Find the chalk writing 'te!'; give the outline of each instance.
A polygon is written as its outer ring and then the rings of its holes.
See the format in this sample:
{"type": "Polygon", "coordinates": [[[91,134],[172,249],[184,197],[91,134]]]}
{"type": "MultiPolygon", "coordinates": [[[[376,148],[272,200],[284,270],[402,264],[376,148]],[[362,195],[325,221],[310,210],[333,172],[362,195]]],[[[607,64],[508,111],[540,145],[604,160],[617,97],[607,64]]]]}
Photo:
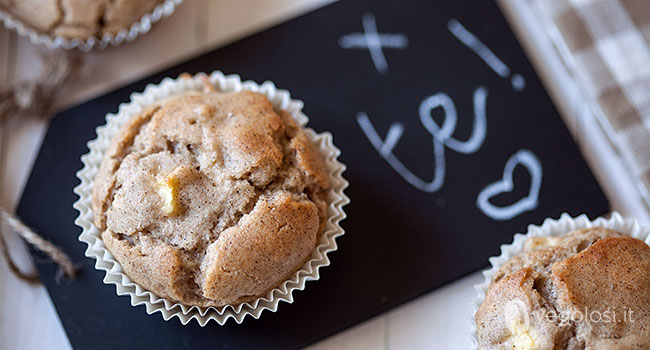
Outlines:
{"type": "MultiPolygon", "coordinates": [[[[385,138],[383,140],[365,112],[358,112],[356,119],[358,124],[379,155],[403,178],[414,187],[422,191],[430,193],[436,192],[441,189],[444,184],[446,172],[445,149],[447,148],[462,154],[472,154],[478,151],[484,143],[487,132],[486,107],[488,92],[487,87],[480,87],[475,90],[473,95],[474,113],[473,129],[469,138],[465,141],[459,140],[453,136],[456,130],[458,116],[452,99],[446,94],[441,92],[424,98],[419,107],[420,122],[432,137],[434,173],[430,181],[423,180],[406,167],[393,152],[393,150],[405,132],[402,123],[396,122],[391,124],[385,138]],[[432,118],[432,111],[440,107],[444,113],[444,119],[441,126],[432,118]]],[[[476,206],[487,216],[498,221],[508,220],[526,211],[532,210],[537,207],[542,178],[542,166],[538,158],[530,150],[520,150],[509,158],[505,166],[502,179],[486,186],[477,196],[476,206]],[[513,180],[514,168],[519,165],[523,166],[531,177],[531,184],[527,196],[507,206],[496,206],[489,201],[494,197],[503,193],[512,191],[514,187],[513,180]]]]}
{"type": "Polygon", "coordinates": [[[464,154],[472,154],[481,148],[486,136],[486,99],[489,91],[484,87],[479,87],[474,92],[474,121],[471,136],[465,141],[457,140],[453,135],[456,129],[457,121],[457,114],[455,106],[451,98],[446,94],[441,92],[424,98],[419,107],[419,115],[421,124],[431,134],[434,154],[433,160],[435,167],[432,180],[428,181],[422,179],[409,170],[392,152],[404,132],[402,123],[393,123],[390,127],[384,140],[379,135],[365,112],[358,112],[357,117],[357,122],[373,146],[388,163],[395,170],[409,183],[420,190],[431,193],[436,192],[443,186],[446,172],[445,147],[464,154]],[[445,117],[442,125],[437,124],[432,115],[432,111],[442,107],[445,117]]]}

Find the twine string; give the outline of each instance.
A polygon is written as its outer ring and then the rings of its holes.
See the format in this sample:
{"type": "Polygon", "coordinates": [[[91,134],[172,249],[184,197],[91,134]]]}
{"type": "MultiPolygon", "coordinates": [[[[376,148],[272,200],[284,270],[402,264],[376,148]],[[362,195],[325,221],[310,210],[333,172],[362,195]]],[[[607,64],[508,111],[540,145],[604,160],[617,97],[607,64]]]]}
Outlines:
{"type": "MultiPolygon", "coordinates": [[[[7,224],[11,230],[15,232],[33,247],[44,253],[51,259],[59,265],[66,277],[71,278],[76,278],[76,268],[70,259],[62,250],[43,238],[23,223],[20,219],[6,211],[4,208],[0,207],[0,216],[3,222],[7,224]]],[[[31,283],[39,282],[37,274],[26,274],[20,271],[12,259],[7,246],[3,235],[0,235],[0,249],[7,260],[10,268],[19,278],[31,283]]]]}
{"type": "MultiPolygon", "coordinates": [[[[39,81],[22,82],[8,88],[0,87],[0,128],[2,132],[0,145],[2,156],[0,160],[0,172],[7,168],[4,163],[6,162],[6,121],[11,117],[35,117],[45,120],[52,115],[53,102],[57,97],[63,86],[78,75],[81,65],[80,56],[72,53],[53,51],[42,55],[43,73],[39,81]]],[[[37,273],[25,273],[18,268],[11,255],[5,237],[7,233],[2,227],[5,225],[32,246],[45,254],[58,265],[65,276],[69,278],[76,278],[76,268],[68,256],[59,248],[42,237],[23,223],[18,217],[0,205],[0,251],[5,258],[11,271],[19,278],[29,283],[38,283],[39,279],[37,273]]]]}

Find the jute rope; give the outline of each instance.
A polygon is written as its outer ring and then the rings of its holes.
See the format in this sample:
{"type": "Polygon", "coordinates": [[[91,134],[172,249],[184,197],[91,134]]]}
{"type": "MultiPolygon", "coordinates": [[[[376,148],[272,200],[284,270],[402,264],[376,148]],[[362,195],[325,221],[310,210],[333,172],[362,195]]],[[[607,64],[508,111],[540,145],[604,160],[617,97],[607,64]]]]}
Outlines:
{"type": "MultiPolygon", "coordinates": [[[[0,216],[5,223],[15,232],[27,242],[45,254],[60,266],[65,276],[73,279],[76,275],[76,267],[69,258],[62,250],[40,236],[28,227],[17,217],[7,212],[4,208],[0,207],[0,216]]],[[[39,281],[37,274],[25,274],[15,265],[9,252],[3,236],[0,234],[0,249],[7,260],[10,268],[19,278],[31,283],[35,283],[39,281]]]]}
{"type": "MultiPolygon", "coordinates": [[[[79,56],[71,53],[51,52],[43,56],[43,63],[44,73],[41,80],[34,82],[22,82],[14,86],[0,89],[0,130],[2,130],[0,147],[3,155],[0,159],[0,173],[6,169],[6,134],[4,126],[9,117],[37,117],[43,119],[49,118],[52,113],[53,102],[65,84],[76,76],[81,65],[79,56]]],[[[0,251],[7,261],[10,269],[18,278],[30,283],[39,283],[38,274],[32,273],[25,273],[18,268],[13,259],[5,239],[7,232],[3,230],[3,226],[7,227],[18,235],[35,248],[41,251],[58,264],[64,275],[69,278],[73,278],[77,275],[75,266],[69,258],[62,250],[43,238],[27,226],[16,216],[0,205],[0,251]]]]}

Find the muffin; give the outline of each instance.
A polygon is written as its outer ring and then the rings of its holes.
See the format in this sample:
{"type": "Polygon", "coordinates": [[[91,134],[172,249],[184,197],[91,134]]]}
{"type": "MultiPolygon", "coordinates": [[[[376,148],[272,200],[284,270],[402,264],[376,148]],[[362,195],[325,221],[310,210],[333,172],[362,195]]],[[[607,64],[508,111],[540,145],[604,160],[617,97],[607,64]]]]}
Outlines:
{"type": "Polygon", "coordinates": [[[129,29],[131,25],[139,21],[143,15],[152,11],[156,5],[160,4],[164,0],[0,0],[0,9],[7,11],[30,27],[43,34],[70,39],[77,38],[83,40],[93,37],[101,38],[105,34],[114,34],[123,29],[129,29]]]}
{"type": "Polygon", "coordinates": [[[207,86],[206,90],[184,92],[153,104],[129,120],[113,138],[94,180],[92,203],[94,225],[101,231],[101,239],[128,276],[142,287],[162,297],[187,305],[214,307],[237,304],[261,297],[286,280],[307,261],[323,234],[327,212],[326,193],[330,184],[322,155],[287,111],[274,109],[267,96],[248,91],[226,93],[214,91],[207,86]]]}
{"type": "Polygon", "coordinates": [[[528,237],[520,253],[512,257],[498,269],[475,316],[479,349],[650,349],[650,248],[642,241],[605,228],[587,228],[552,237],[528,237]]]}

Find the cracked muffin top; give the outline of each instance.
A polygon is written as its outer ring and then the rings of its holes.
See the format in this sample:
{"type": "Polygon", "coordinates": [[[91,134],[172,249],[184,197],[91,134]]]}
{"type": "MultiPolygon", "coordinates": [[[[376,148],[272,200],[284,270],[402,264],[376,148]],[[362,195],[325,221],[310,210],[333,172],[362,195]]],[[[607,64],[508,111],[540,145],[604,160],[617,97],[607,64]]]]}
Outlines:
{"type": "Polygon", "coordinates": [[[310,256],[322,234],[326,218],[328,178],[323,159],[317,148],[286,111],[276,110],[264,95],[251,92],[223,93],[205,90],[171,97],[150,107],[128,121],[114,138],[106,153],[94,182],[92,205],[95,225],[100,229],[104,243],[132,280],[158,295],[187,305],[220,306],[248,301],[264,295],[290,277],[310,256]]]}
{"type": "Polygon", "coordinates": [[[604,228],[592,228],[574,231],[557,237],[529,237],[521,253],[513,257],[499,269],[476,316],[479,349],[609,349],[650,349],[650,247],[641,241],[604,228]]]}
{"type": "Polygon", "coordinates": [[[0,0],[0,7],[11,13],[29,26],[40,32],[71,39],[75,38],[86,39],[93,37],[101,37],[105,34],[115,34],[122,29],[127,29],[145,14],[151,12],[156,5],[162,2],[162,0],[0,0]]]}

